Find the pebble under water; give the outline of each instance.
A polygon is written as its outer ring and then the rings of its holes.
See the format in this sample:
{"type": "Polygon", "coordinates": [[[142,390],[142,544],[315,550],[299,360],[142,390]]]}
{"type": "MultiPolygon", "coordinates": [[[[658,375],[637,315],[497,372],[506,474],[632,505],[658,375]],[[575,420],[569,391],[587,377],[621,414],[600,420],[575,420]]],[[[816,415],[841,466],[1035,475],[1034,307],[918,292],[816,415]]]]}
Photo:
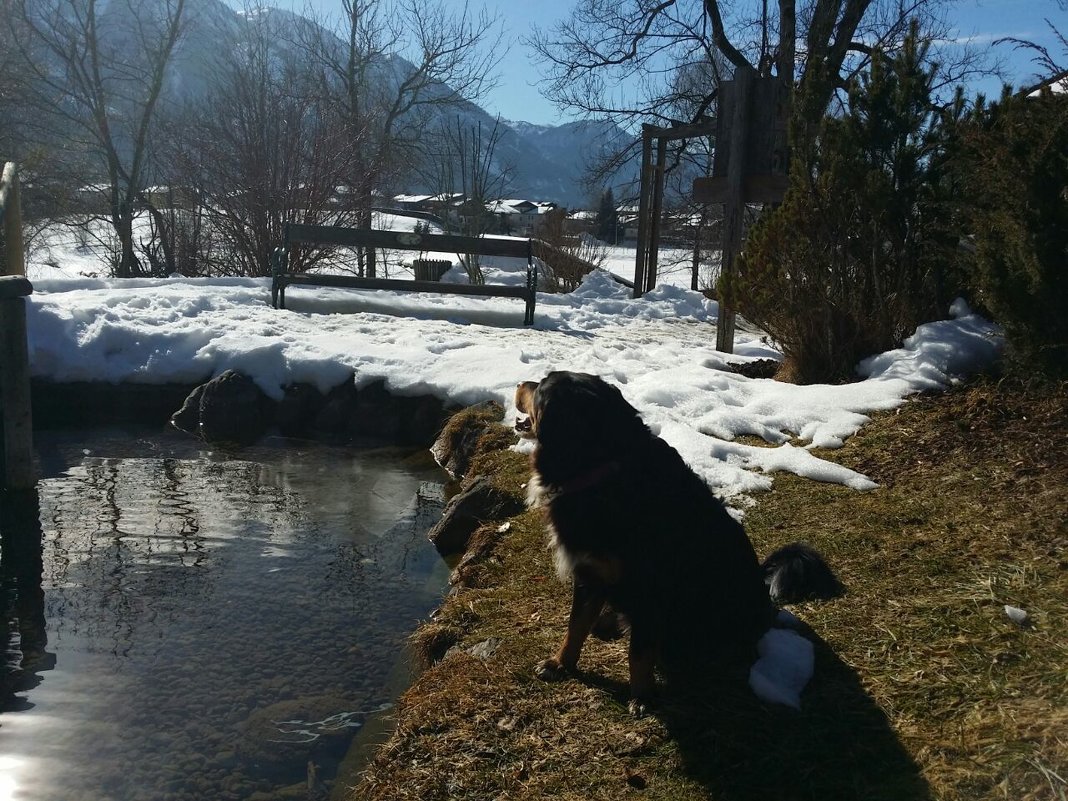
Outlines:
{"type": "Polygon", "coordinates": [[[6,652],[0,666],[0,801],[168,801],[216,799],[326,798],[354,736],[370,715],[388,708],[397,691],[395,676],[406,638],[441,598],[448,574],[424,534],[441,512],[444,475],[426,455],[396,450],[361,450],[282,440],[227,453],[161,432],[40,433],[35,443],[43,476],[31,500],[4,499],[0,516],[0,643],[6,652]]]}

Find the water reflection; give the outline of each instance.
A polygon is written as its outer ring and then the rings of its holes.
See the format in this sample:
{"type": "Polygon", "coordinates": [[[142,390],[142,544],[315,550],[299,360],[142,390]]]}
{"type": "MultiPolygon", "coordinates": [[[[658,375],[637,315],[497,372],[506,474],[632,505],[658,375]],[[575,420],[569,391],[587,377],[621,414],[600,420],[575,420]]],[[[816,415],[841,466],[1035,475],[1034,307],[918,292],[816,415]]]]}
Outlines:
{"type": "MultiPolygon", "coordinates": [[[[47,651],[46,617],[42,584],[42,536],[39,518],[39,503],[37,491],[8,493],[0,491],[0,624],[0,642],[4,649],[3,665],[0,669],[0,703],[40,684],[40,673],[55,667],[55,655],[47,651]]],[[[30,709],[33,705],[24,696],[11,704],[17,709],[30,709]]]]}
{"type": "Polygon", "coordinates": [[[34,497],[0,506],[3,538],[0,631],[7,655],[0,679],[0,750],[18,799],[244,799],[257,792],[321,793],[329,786],[338,759],[367,715],[390,701],[386,681],[406,635],[439,599],[444,573],[424,533],[441,509],[440,475],[433,465],[409,455],[276,443],[238,454],[199,452],[187,441],[125,434],[76,442],[42,438],[40,445],[53,475],[42,480],[34,497]]]}

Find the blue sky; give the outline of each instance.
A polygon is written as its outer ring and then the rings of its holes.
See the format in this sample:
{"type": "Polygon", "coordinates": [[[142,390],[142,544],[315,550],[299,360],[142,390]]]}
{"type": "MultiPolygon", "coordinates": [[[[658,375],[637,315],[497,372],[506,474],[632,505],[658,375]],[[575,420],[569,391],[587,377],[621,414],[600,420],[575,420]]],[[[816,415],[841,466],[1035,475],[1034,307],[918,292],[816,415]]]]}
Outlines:
{"type": "MultiPolygon", "coordinates": [[[[535,25],[545,28],[566,17],[576,0],[470,0],[471,9],[482,7],[499,16],[505,26],[505,42],[499,69],[501,74],[500,86],[490,94],[483,105],[489,113],[498,113],[506,119],[543,123],[552,123],[565,121],[551,103],[541,97],[536,86],[539,75],[528,49],[517,41],[535,25]]],[[[1068,11],[1062,10],[1056,0],[959,0],[949,6],[950,19],[956,27],[958,38],[973,38],[977,46],[992,47],[993,40],[1006,36],[1038,41],[1051,49],[1058,63],[1068,62],[1068,53],[1061,52],[1043,19],[1051,20],[1063,34],[1068,35],[1068,11]]],[[[1030,55],[1017,52],[1003,45],[994,52],[1007,61],[1006,78],[1015,85],[1029,85],[1037,67],[1030,63],[1030,55]]],[[[265,4],[301,11],[308,4],[323,14],[336,14],[341,7],[341,0],[265,0],[265,4]]],[[[993,96],[1000,94],[1000,81],[989,80],[972,88],[993,96]]],[[[464,0],[446,0],[446,4],[462,9],[464,0]]],[[[233,6],[242,7],[242,0],[227,0],[233,6]]]]}

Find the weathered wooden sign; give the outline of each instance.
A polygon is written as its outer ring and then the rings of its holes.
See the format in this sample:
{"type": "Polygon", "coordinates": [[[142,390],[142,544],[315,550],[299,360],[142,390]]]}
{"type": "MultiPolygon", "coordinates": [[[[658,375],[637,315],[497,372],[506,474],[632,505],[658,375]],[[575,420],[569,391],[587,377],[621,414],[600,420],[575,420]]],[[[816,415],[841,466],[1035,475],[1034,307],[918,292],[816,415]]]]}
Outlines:
{"type": "MultiPolygon", "coordinates": [[[[787,185],[787,129],[789,98],[785,85],[776,78],[759,77],[751,70],[739,69],[732,81],[721,83],[719,90],[718,124],[712,176],[694,180],[693,197],[697,202],[724,203],[724,229],[721,271],[724,276],[733,276],[744,236],[744,212],[747,203],[771,203],[781,201],[787,185]]],[[[717,333],[717,350],[733,353],[735,310],[721,297],[717,333]]]]}
{"type": "Polygon", "coordinates": [[[787,185],[787,131],[789,107],[789,97],[781,81],[772,77],[749,77],[744,90],[740,91],[741,82],[737,79],[722,83],[719,92],[719,113],[712,176],[694,179],[693,196],[697,202],[726,203],[728,198],[728,174],[733,152],[742,149],[741,202],[746,203],[772,203],[781,201],[787,185]],[[744,130],[736,131],[740,101],[746,104],[744,130]]]}

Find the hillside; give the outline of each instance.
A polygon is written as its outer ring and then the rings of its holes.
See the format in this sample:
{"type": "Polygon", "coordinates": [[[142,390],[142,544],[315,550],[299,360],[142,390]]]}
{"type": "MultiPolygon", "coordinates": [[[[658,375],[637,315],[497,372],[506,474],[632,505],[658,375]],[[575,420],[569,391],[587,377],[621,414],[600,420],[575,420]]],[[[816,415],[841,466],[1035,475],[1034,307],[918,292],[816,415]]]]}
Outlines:
{"type": "MultiPolygon", "coordinates": [[[[587,160],[597,155],[604,146],[614,146],[628,135],[614,124],[603,122],[573,122],[551,127],[501,120],[502,136],[494,157],[498,169],[510,174],[503,195],[551,201],[570,207],[588,207],[592,194],[581,184],[587,160]]],[[[318,21],[287,10],[268,8],[251,14],[234,10],[220,0],[189,0],[186,5],[183,34],[175,51],[167,87],[169,100],[195,103],[206,97],[218,72],[219,59],[232,51],[244,26],[266,22],[271,28],[271,42],[277,56],[296,51],[298,41],[323,34],[318,21]]],[[[496,121],[495,114],[472,103],[431,108],[428,119],[419,121],[422,129],[435,132],[442,126],[455,126],[458,119],[464,127],[480,125],[485,133],[492,129],[496,121]]],[[[138,34],[120,4],[104,5],[101,28],[104,47],[130,51],[129,38],[138,34]]],[[[399,54],[385,53],[374,66],[371,84],[378,87],[401,81],[416,68],[399,54]]],[[[410,192],[437,192],[442,188],[430,185],[417,171],[398,180],[404,184],[397,189],[410,192]]],[[[635,179],[637,166],[621,170],[617,187],[635,179]]],[[[426,88],[429,95],[447,95],[450,90],[441,83],[426,88]]]]}

